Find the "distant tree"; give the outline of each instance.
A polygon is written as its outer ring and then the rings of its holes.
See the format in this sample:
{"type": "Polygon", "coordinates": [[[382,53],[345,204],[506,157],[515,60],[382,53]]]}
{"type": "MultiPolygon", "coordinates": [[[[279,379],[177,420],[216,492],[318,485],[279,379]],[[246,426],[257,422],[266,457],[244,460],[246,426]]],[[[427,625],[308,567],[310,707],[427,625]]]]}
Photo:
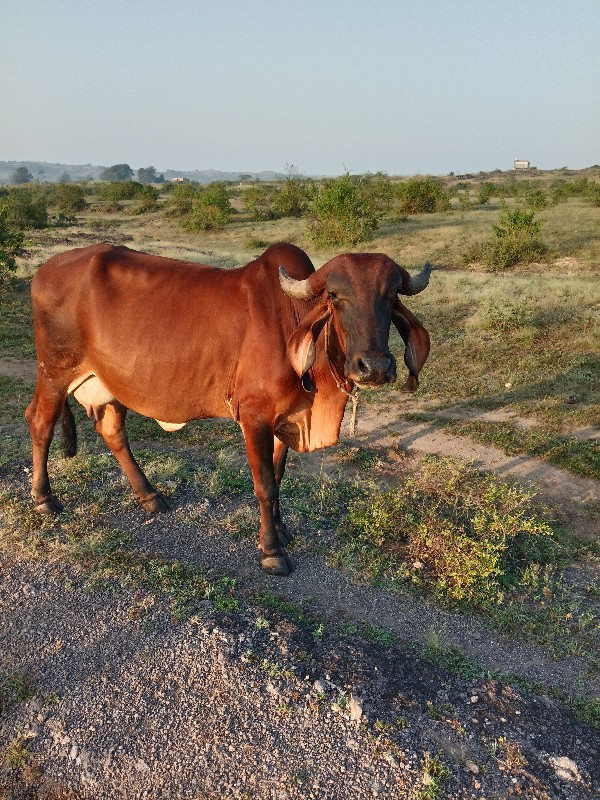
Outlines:
{"type": "Polygon", "coordinates": [[[20,185],[31,182],[33,180],[33,176],[26,167],[23,166],[16,169],[12,176],[12,182],[15,184],[20,185]]]}
{"type": "Polygon", "coordinates": [[[100,180],[113,181],[125,181],[130,180],[133,176],[133,171],[128,164],[117,164],[104,169],[100,176],[100,180]]]}
{"type": "MultiPolygon", "coordinates": [[[[140,183],[145,183],[145,184],[158,182],[158,177],[154,166],[149,166],[145,168],[139,168],[137,171],[137,178],[140,183]]],[[[164,181],[164,175],[163,178],[164,181]]]]}
{"type": "Polygon", "coordinates": [[[242,182],[247,182],[252,180],[252,175],[248,173],[240,173],[239,176],[239,180],[242,182]]]}
{"type": "Polygon", "coordinates": [[[72,178],[69,172],[65,171],[61,174],[61,175],[58,180],[58,183],[63,184],[67,184],[71,182],[72,178]]]}

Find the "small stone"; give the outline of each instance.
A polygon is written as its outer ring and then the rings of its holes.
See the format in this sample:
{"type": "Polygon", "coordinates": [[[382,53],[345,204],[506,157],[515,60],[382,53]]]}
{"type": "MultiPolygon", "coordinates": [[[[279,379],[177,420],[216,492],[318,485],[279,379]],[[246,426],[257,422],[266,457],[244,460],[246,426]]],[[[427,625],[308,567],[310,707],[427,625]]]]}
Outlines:
{"type": "Polygon", "coordinates": [[[476,790],[482,789],[481,788],[482,785],[481,782],[476,780],[473,785],[476,790]]]}
{"type": "Polygon", "coordinates": [[[73,744],[71,748],[69,753],[69,757],[71,760],[75,760],[78,754],[78,749],[77,745],[73,744]]]}
{"type": "Polygon", "coordinates": [[[363,715],[363,707],[364,703],[363,699],[355,695],[351,695],[349,703],[349,709],[350,719],[354,721],[359,721],[363,715]]]}
{"type": "Polygon", "coordinates": [[[470,760],[465,761],[465,766],[467,767],[468,771],[474,774],[478,774],[480,770],[477,764],[470,760]]]}
{"type": "Polygon", "coordinates": [[[320,694],[326,694],[328,686],[326,682],[322,679],[318,679],[313,683],[313,687],[314,691],[320,694]]]}
{"type": "Polygon", "coordinates": [[[142,759],[138,759],[135,764],[135,770],[141,773],[146,773],[150,772],[150,768],[148,764],[143,760],[142,759]]]}
{"type": "Polygon", "coordinates": [[[551,756],[549,760],[555,771],[558,777],[564,780],[579,782],[582,780],[579,770],[575,762],[571,759],[565,756],[559,757],[551,756]]]}
{"type": "Polygon", "coordinates": [[[470,702],[473,704],[478,702],[479,700],[479,696],[477,695],[472,695],[470,698],[470,702]]]}

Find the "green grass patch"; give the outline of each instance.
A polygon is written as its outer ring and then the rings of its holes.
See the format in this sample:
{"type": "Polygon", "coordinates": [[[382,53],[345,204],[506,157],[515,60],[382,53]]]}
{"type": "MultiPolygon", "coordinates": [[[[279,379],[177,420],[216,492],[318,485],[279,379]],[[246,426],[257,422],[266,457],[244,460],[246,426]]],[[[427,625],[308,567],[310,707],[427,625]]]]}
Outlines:
{"type": "Polygon", "coordinates": [[[35,357],[35,350],[32,326],[28,283],[24,281],[14,281],[14,285],[4,291],[0,296],[0,351],[13,357],[35,357]]]}
{"type": "Polygon", "coordinates": [[[533,495],[470,467],[464,463],[449,459],[427,459],[415,475],[404,480],[397,489],[353,502],[340,531],[346,553],[351,554],[374,576],[386,571],[393,580],[422,587],[448,604],[465,607],[488,608],[501,601],[505,589],[521,580],[525,569],[532,560],[543,561],[550,559],[557,546],[550,526],[536,515],[531,505],[533,495]]]}
{"type": "Polygon", "coordinates": [[[506,422],[455,421],[442,419],[425,414],[414,414],[410,417],[417,420],[424,420],[455,435],[467,436],[485,444],[490,444],[502,450],[509,456],[526,455],[541,459],[556,466],[582,476],[600,480],[600,441],[583,440],[563,435],[554,434],[545,429],[520,429],[506,422]]]}
{"type": "Polygon", "coordinates": [[[6,674],[0,674],[0,716],[7,712],[16,705],[32,696],[30,681],[27,675],[21,672],[14,672],[6,674]]]}
{"type": "Polygon", "coordinates": [[[4,495],[3,499],[11,529],[0,540],[0,548],[27,553],[29,556],[51,558],[59,557],[84,569],[88,585],[93,588],[100,585],[115,584],[124,588],[137,588],[167,599],[173,616],[180,620],[205,610],[206,601],[215,610],[234,611],[239,607],[235,580],[228,577],[209,579],[200,568],[185,562],[152,557],[131,547],[131,536],[118,528],[82,516],[78,509],[71,513],[64,513],[61,518],[40,517],[30,508],[23,509],[22,504],[14,496],[4,495]]]}

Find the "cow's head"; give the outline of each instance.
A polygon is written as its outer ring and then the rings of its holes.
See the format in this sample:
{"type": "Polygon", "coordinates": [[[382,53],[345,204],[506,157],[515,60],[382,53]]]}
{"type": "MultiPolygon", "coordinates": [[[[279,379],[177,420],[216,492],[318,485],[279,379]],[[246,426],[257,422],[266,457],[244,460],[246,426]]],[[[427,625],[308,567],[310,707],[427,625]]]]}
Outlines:
{"type": "Polygon", "coordinates": [[[327,325],[329,334],[338,346],[342,356],[339,366],[343,373],[340,377],[359,386],[379,386],[396,380],[396,363],[388,345],[390,322],[394,322],[402,334],[401,326],[402,310],[406,311],[398,299],[398,295],[413,295],[425,289],[429,281],[431,266],[427,263],[418,275],[411,277],[409,273],[383,254],[346,254],[335,257],[303,281],[289,278],[284,268],[280,267],[280,282],[284,292],[293,298],[302,300],[317,299],[317,303],[306,315],[288,341],[288,354],[293,367],[301,377],[312,367],[316,356],[315,343],[323,328],[327,325]]]}

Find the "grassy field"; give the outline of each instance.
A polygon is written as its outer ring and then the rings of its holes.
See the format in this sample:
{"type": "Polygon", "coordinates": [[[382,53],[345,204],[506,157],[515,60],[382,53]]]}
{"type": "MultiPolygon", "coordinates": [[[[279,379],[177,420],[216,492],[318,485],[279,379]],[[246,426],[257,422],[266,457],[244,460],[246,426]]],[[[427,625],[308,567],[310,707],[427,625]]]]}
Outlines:
{"type": "MultiPolygon", "coordinates": [[[[489,237],[502,209],[499,197],[477,206],[478,181],[470,181],[466,190],[471,207],[454,196],[449,211],[384,218],[371,239],[349,250],[384,252],[406,267],[418,267],[427,259],[436,265],[428,290],[408,303],[430,331],[433,347],[411,410],[412,419],[429,422],[452,434],[494,446],[509,455],[528,455],[580,476],[600,480],[600,211],[578,195],[538,212],[547,251],[544,261],[493,273],[477,263],[464,266],[464,254],[489,237]],[[480,412],[501,413],[501,418],[487,417],[480,412]]],[[[316,475],[314,458],[304,472],[296,456],[284,489],[293,527],[329,528],[337,538],[335,563],[367,579],[435,597],[435,602],[482,616],[506,633],[519,626],[526,638],[544,645],[557,657],[575,654],[585,659],[591,674],[597,675],[597,626],[593,610],[598,599],[597,508],[589,508],[590,531],[555,525],[552,507],[542,510],[529,497],[513,495],[502,481],[486,483],[475,468],[448,461],[447,475],[460,475],[452,486],[418,458],[404,458],[394,483],[412,496],[412,506],[402,512],[414,523],[439,532],[437,561],[429,558],[410,536],[385,523],[392,511],[376,504],[386,486],[380,467],[389,454],[379,449],[344,447],[316,475]],[[495,562],[489,551],[469,563],[441,565],[459,545],[472,553],[474,541],[458,541],[459,531],[476,530],[481,515],[497,520],[500,496],[505,523],[495,562]],[[468,590],[455,592],[447,574],[460,568],[468,590]],[[448,493],[455,491],[463,504],[454,518],[448,493]],[[490,585],[482,588],[473,576],[489,569],[490,585]],[[419,516],[426,505],[434,506],[434,517],[419,516]],[[524,545],[528,531],[538,537],[534,546],[524,545]],[[577,572],[577,580],[565,581],[569,569],[577,572]],[[452,519],[456,531],[450,535],[445,524],[452,519]]],[[[310,240],[304,218],[251,221],[237,195],[232,201],[238,211],[222,232],[188,233],[160,210],[138,216],[128,213],[133,204],[124,201],[118,211],[92,197],[93,207],[76,215],[74,224],[27,231],[26,253],[20,258],[16,281],[1,294],[0,339],[0,424],[3,430],[1,491],[12,535],[8,546],[30,554],[42,551],[86,565],[93,575],[120,574],[124,583],[136,582],[159,592],[167,591],[160,568],[132,555],[110,509],[128,501],[117,468],[88,427],[82,437],[82,450],[73,462],[62,462],[55,447],[52,461],[57,491],[73,508],[61,526],[51,521],[40,525],[9,476],[28,462],[29,445],[22,413],[32,391],[31,366],[34,354],[29,317],[28,283],[38,266],[54,253],[104,240],[167,256],[227,267],[245,264],[275,241],[290,241],[306,249],[317,268],[341,249],[317,250],[310,240]],[[81,516],[91,508],[101,522],[89,533],[81,516]]],[[[234,425],[207,422],[189,426],[174,438],[152,423],[132,414],[127,427],[149,475],[168,495],[229,498],[210,523],[244,539],[254,536],[257,518],[240,436],[234,425]]],[[[389,414],[396,400],[393,387],[363,395],[372,411],[389,414]]],[[[178,613],[184,608],[193,584],[202,596],[209,583],[183,570],[177,591],[183,593],[178,613]]],[[[393,332],[392,345],[401,364],[401,339],[393,332]]],[[[218,584],[217,596],[227,602],[230,586],[218,584]]],[[[391,494],[386,500],[397,513],[401,505],[391,494]]]]}

